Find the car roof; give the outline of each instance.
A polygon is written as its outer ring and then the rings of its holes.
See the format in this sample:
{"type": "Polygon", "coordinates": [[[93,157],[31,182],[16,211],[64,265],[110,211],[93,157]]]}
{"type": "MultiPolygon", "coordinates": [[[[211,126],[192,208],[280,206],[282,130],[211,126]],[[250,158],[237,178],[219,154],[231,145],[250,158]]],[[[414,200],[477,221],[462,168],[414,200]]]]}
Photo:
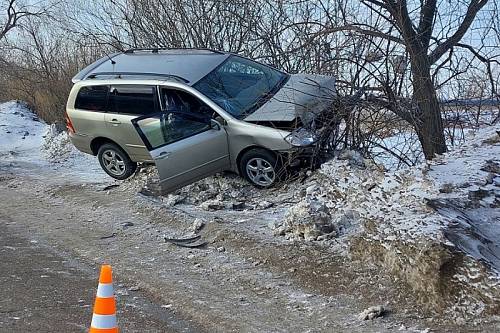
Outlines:
{"type": "Polygon", "coordinates": [[[164,80],[169,80],[181,82],[191,86],[209,73],[228,58],[231,54],[205,49],[133,49],[124,52],[108,55],[96,61],[79,72],[72,80],[75,83],[82,80],[101,78],[136,78],[140,79],[149,78],[160,78],[164,80]]]}

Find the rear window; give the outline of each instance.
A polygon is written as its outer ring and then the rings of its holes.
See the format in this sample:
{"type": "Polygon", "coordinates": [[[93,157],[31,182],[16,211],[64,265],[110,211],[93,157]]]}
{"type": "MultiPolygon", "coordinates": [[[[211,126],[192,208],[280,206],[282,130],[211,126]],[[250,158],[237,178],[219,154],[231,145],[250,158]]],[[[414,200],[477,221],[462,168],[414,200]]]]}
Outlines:
{"type": "Polygon", "coordinates": [[[111,112],[136,115],[147,115],[156,112],[155,93],[156,87],[152,86],[116,85],[118,86],[111,86],[109,97],[109,108],[111,112]]]}
{"type": "Polygon", "coordinates": [[[109,92],[109,86],[85,86],[87,87],[82,87],[78,93],[75,103],[75,108],[80,109],[94,111],[105,111],[106,109],[108,90],[109,92]]]}

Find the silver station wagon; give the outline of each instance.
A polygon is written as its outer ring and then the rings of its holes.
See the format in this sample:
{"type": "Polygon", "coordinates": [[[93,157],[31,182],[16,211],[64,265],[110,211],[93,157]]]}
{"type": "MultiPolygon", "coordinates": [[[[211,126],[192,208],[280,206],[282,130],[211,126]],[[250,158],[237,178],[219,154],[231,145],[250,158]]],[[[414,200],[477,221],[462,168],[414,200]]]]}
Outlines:
{"type": "Polygon", "coordinates": [[[279,179],[287,166],[299,163],[315,143],[314,124],[316,115],[329,107],[335,93],[334,78],[321,75],[287,74],[268,66],[234,54],[202,49],[133,49],[126,52],[111,54],[86,67],[73,78],[74,85],[68,98],[66,119],[70,140],[81,151],[97,156],[104,171],[116,179],[125,179],[134,173],[138,162],[154,162],[158,170],[162,189],[166,193],[218,172],[225,171],[236,172],[258,187],[270,187],[279,179]]]}

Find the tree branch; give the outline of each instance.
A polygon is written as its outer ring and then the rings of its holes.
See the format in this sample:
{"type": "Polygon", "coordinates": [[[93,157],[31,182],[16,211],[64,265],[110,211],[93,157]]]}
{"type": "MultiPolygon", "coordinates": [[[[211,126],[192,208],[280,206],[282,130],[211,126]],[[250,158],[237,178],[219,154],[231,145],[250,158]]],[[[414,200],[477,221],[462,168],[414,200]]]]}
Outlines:
{"type": "Polygon", "coordinates": [[[429,46],[433,30],[433,25],[436,11],[437,7],[437,0],[426,0],[422,7],[421,6],[420,20],[418,29],[418,33],[420,37],[421,42],[424,49],[427,49],[429,46]]]}
{"type": "Polygon", "coordinates": [[[472,0],[468,7],[467,11],[464,18],[462,22],[454,34],[450,37],[443,43],[439,45],[431,52],[429,56],[429,60],[430,64],[434,64],[438,59],[461,40],[470,27],[480,9],[489,1],[487,0],[472,0]]]}

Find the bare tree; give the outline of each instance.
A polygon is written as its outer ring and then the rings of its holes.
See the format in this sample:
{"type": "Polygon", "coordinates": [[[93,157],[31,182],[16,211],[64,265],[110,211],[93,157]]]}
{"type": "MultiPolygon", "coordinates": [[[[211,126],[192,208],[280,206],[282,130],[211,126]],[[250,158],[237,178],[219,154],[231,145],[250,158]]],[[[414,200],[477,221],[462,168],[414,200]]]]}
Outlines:
{"type": "Polygon", "coordinates": [[[47,8],[41,7],[36,5],[22,3],[18,0],[10,0],[5,4],[0,6],[0,41],[13,29],[18,26],[27,18],[33,16],[40,16],[47,12],[47,8]]]}
{"type": "Polygon", "coordinates": [[[321,33],[333,33],[339,31],[348,30],[357,34],[386,41],[382,45],[398,44],[402,47],[409,60],[411,74],[412,98],[417,107],[402,108],[397,105],[397,97],[389,86],[384,87],[390,103],[386,106],[393,108],[398,114],[411,123],[415,128],[422,146],[425,157],[429,159],[446,151],[446,144],[440,106],[433,73],[439,71],[451,58],[454,48],[459,47],[465,48],[471,52],[473,56],[486,63],[492,61],[481,54],[476,47],[460,42],[472,26],[479,11],[487,4],[489,0],[476,0],[451,2],[434,0],[423,0],[409,3],[405,0],[361,0],[365,10],[355,17],[348,17],[343,13],[344,20],[341,26],[326,26],[321,33]],[[442,56],[448,55],[441,64],[442,56]]]}

